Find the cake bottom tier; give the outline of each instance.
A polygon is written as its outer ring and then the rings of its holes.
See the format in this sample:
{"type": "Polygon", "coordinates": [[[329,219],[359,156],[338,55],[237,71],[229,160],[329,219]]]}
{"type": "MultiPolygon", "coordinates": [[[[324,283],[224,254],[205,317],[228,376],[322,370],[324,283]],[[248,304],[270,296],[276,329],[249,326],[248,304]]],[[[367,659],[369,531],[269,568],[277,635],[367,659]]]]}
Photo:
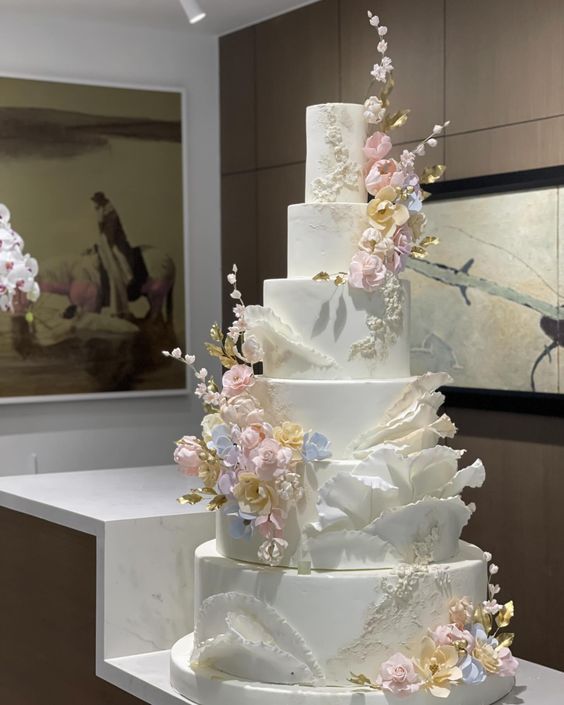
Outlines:
{"type": "Polygon", "coordinates": [[[218,554],[214,540],[197,547],[196,556],[195,612],[196,617],[194,663],[244,680],[293,685],[322,685],[350,687],[350,673],[362,673],[372,679],[377,676],[380,665],[398,651],[409,657],[418,657],[422,638],[428,635],[429,630],[449,623],[449,602],[454,598],[466,597],[476,605],[486,599],[487,581],[486,563],[481,550],[463,542],[459,554],[449,562],[418,566],[404,564],[390,569],[347,571],[316,571],[301,576],[296,569],[267,567],[239,562],[218,554]]]}
{"type": "MultiPolygon", "coordinates": [[[[203,667],[194,670],[190,664],[190,658],[194,645],[194,634],[182,638],[172,647],[170,661],[170,683],[182,696],[199,705],[391,705],[401,703],[408,705],[436,705],[440,700],[423,691],[402,699],[382,692],[366,690],[360,691],[352,685],[346,688],[267,684],[256,681],[250,681],[233,678],[211,668],[203,667]]],[[[491,676],[482,683],[471,685],[458,685],[453,688],[447,701],[449,705],[491,705],[510,692],[514,685],[514,678],[491,676]]]]}

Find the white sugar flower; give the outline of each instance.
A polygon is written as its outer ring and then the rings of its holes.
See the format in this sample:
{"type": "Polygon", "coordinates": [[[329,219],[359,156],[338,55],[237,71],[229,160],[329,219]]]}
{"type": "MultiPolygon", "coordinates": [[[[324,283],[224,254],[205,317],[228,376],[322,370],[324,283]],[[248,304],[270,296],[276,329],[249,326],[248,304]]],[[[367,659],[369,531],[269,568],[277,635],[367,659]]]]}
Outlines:
{"type": "Polygon", "coordinates": [[[230,297],[236,300],[240,300],[242,297],[242,295],[240,291],[236,289],[235,289],[230,293],[230,297]]]}
{"type": "Polygon", "coordinates": [[[394,67],[393,67],[391,58],[386,56],[384,56],[381,61],[381,65],[388,73],[392,71],[394,67]]]}
{"type": "Polygon", "coordinates": [[[258,556],[261,561],[272,566],[277,565],[282,559],[284,552],[288,546],[288,542],[286,540],[279,538],[272,538],[274,539],[264,541],[260,546],[258,550],[258,556]]]}
{"type": "Polygon", "coordinates": [[[193,365],[196,359],[195,355],[187,354],[184,357],[184,359],[187,365],[193,365]]]}
{"type": "Polygon", "coordinates": [[[371,96],[365,101],[364,108],[364,119],[370,124],[379,124],[384,118],[386,111],[380,99],[375,96],[371,96]]]}
{"type": "Polygon", "coordinates": [[[383,37],[384,36],[387,34],[388,29],[386,26],[382,25],[381,24],[378,28],[378,32],[379,36],[383,37]]]}
{"type": "Polygon", "coordinates": [[[181,349],[177,347],[172,350],[171,355],[173,358],[178,359],[178,360],[182,358],[182,353],[181,349]]]}
{"type": "Polygon", "coordinates": [[[424,156],[426,152],[425,149],[424,143],[420,143],[414,150],[414,153],[419,156],[424,156]]]}
{"type": "Polygon", "coordinates": [[[235,285],[237,280],[236,275],[235,273],[229,273],[227,276],[227,280],[230,285],[235,285]]]}
{"type": "Polygon", "coordinates": [[[483,602],[482,605],[485,612],[493,616],[495,616],[500,611],[501,607],[495,599],[483,602]]]}
{"type": "Polygon", "coordinates": [[[486,551],[484,553],[484,557],[486,561],[486,562],[490,562],[492,559],[492,555],[490,552],[486,551]]]}
{"type": "Polygon", "coordinates": [[[379,18],[376,14],[375,16],[371,11],[367,12],[370,24],[374,27],[378,27],[379,23],[379,18]]]}
{"type": "Polygon", "coordinates": [[[238,268],[236,264],[233,264],[232,268],[232,272],[236,274],[238,272],[238,268]]]}
{"type": "Polygon", "coordinates": [[[488,587],[488,591],[491,599],[497,594],[499,593],[501,589],[499,585],[489,584],[488,587]]]}
{"type": "Polygon", "coordinates": [[[382,40],[378,43],[377,48],[378,52],[384,55],[386,51],[388,46],[387,42],[384,40],[382,40]]]}
{"type": "Polygon", "coordinates": [[[431,147],[433,148],[437,146],[437,140],[434,138],[431,138],[427,139],[427,144],[431,147]]]}
{"type": "Polygon", "coordinates": [[[203,381],[206,379],[208,372],[206,368],[201,368],[200,370],[195,372],[195,377],[200,380],[203,381]]]}
{"type": "Polygon", "coordinates": [[[385,82],[387,78],[387,71],[383,66],[379,64],[375,64],[372,71],[371,70],[371,75],[379,82],[385,82]]]}
{"type": "Polygon", "coordinates": [[[263,349],[258,339],[252,335],[246,335],[241,348],[242,353],[246,360],[251,364],[255,364],[263,360],[264,353],[263,349]]]}
{"type": "Polygon", "coordinates": [[[495,564],[492,563],[489,567],[489,571],[490,575],[494,575],[498,573],[499,571],[499,567],[495,564]]]}

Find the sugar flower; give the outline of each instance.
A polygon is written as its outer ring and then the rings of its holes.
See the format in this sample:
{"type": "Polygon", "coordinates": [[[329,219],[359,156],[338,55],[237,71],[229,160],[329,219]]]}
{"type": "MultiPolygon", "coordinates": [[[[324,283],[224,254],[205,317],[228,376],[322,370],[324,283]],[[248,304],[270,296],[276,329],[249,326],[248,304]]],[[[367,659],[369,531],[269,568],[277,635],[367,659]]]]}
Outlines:
{"type": "Polygon", "coordinates": [[[286,421],[281,426],[274,428],[274,438],[282,445],[290,448],[295,451],[300,451],[302,448],[304,435],[304,431],[301,425],[296,423],[286,421]]]}
{"type": "Polygon", "coordinates": [[[177,442],[177,446],[174,452],[174,462],[178,465],[181,472],[186,475],[191,476],[197,476],[203,461],[201,457],[202,453],[202,446],[198,439],[194,436],[184,436],[181,440],[177,442]]]}
{"type": "Polygon", "coordinates": [[[288,545],[287,541],[282,538],[273,538],[262,543],[259,548],[258,555],[260,560],[272,566],[279,564],[288,545]]]}
{"type": "Polygon", "coordinates": [[[420,658],[416,662],[416,668],[423,682],[422,687],[428,690],[433,695],[437,697],[448,697],[452,685],[462,680],[462,672],[457,665],[459,658],[457,649],[452,646],[437,646],[431,638],[425,637],[422,641],[420,658]]]}
{"type": "Polygon", "coordinates": [[[367,123],[376,125],[380,123],[384,118],[386,111],[381,100],[376,96],[371,96],[364,102],[364,117],[367,123]]]}
{"type": "Polygon", "coordinates": [[[489,640],[484,641],[478,639],[474,649],[473,656],[483,667],[489,674],[497,674],[501,668],[500,659],[493,643],[489,640]]]}
{"type": "Polygon", "coordinates": [[[212,440],[212,432],[214,428],[218,426],[223,424],[223,419],[219,413],[211,413],[204,416],[201,423],[202,433],[203,440],[207,443],[212,440]]]}
{"type": "Polygon", "coordinates": [[[449,618],[451,622],[461,628],[470,623],[471,623],[474,612],[474,608],[472,603],[468,597],[464,596],[465,597],[452,599],[449,604],[449,618]]]}
{"type": "Polygon", "coordinates": [[[467,653],[459,664],[460,669],[462,673],[462,678],[463,682],[470,685],[480,683],[486,679],[487,675],[481,663],[469,653],[467,653]]]}
{"type": "Polygon", "coordinates": [[[256,399],[248,394],[243,394],[227,399],[220,409],[221,416],[226,423],[242,427],[262,421],[264,416],[263,410],[259,408],[256,399]]]}
{"type": "MultiPolygon", "coordinates": [[[[371,162],[383,159],[388,155],[392,147],[392,143],[389,135],[377,131],[367,139],[365,146],[363,149],[365,157],[371,162]]],[[[375,101],[379,99],[372,98],[368,101],[375,101]]]]}
{"type": "Polygon", "coordinates": [[[251,516],[270,514],[276,503],[276,498],[273,487],[253,473],[247,472],[241,472],[238,476],[237,484],[233,488],[233,495],[238,502],[241,511],[251,516]]]}
{"type": "Polygon", "coordinates": [[[377,256],[373,255],[361,250],[354,255],[351,261],[349,272],[348,281],[351,286],[355,288],[361,288],[370,291],[375,291],[384,283],[387,271],[382,260],[377,256]]]}
{"type": "Polygon", "coordinates": [[[377,194],[382,189],[388,186],[399,188],[404,184],[405,179],[405,175],[400,166],[394,159],[381,159],[373,163],[365,179],[366,190],[373,195],[377,194]]]}
{"type": "Polygon", "coordinates": [[[417,671],[412,660],[400,653],[396,653],[381,665],[379,673],[376,682],[382,689],[398,696],[405,696],[416,692],[421,688],[422,682],[421,676],[417,671]]]}
{"type": "Polygon", "coordinates": [[[224,374],[222,379],[223,391],[226,396],[231,397],[241,394],[253,385],[255,380],[252,369],[246,365],[239,364],[234,366],[226,372],[224,374]]]}
{"type": "Polygon", "coordinates": [[[324,460],[331,456],[330,446],[330,442],[328,438],[319,432],[309,432],[304,435],[302,454],[306,461],[317,461],[324,460]]]}
{"type": "Polygon", "coordinates": [[[263,349],[257,338],[253,335],[247,334],[244,339],[241,348],[242,353],[246,360],[251,364],[255,364],[263,360],[264,353],[263,349]]]}
{"type": "Polygon", "coordinates": [[[225,465],[233,467],[237,464],[238,458],[238,451],[231,436],[231,430],[226,424],[216,425],[212,430],[211,435],[212,436],[208,446],[217,452],[217,454],[222,460],[225,465]]]}
{"type": "Polygon", "coordinates": [[[405,224],[409,218],[409,211],[402,203],[396,203],[396,190],[389,186],[380,190],[375,196],[368,206],[368,216],[372,225],[379,230],[387,232],[397,227],[405,224]]]}
{"type": "Polygon", "coordinates": [[[509,648],[505,647],[497,648],[497,654],[499,661],[498,676],[514,676],[519,665],[518,660],[514,658],[509,648]]]}
{"type": "Polygon", "coordinates": [[[272,438],[266,438],[257,447],[253,455],[252,460],[257,476],[265,480],[272,479],[280,474],[288,465],[292,458],[292,450],[283,446],[276,440],[272,438]]]}
{"type": "Polygon", "coordinates": [[[441,625],[431,632],[430,636],[438,646],[454,646],[458,649],[470,653],[474,649],[475,640],[473,636],[468,630],[462,629],[455,624],[450,624],[446,625],[441,625]]]}

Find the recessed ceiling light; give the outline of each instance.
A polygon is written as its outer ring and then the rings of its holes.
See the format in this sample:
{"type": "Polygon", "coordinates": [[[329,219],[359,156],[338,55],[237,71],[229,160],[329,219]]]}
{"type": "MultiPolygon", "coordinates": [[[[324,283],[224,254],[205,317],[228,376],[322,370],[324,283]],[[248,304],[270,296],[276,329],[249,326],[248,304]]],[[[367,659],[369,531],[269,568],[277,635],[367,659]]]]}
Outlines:
{"type": "Polygon", "coordinates": [[[196,0],[180,0],[182,6],[188,17],[191,24],[194,24],[202,20],[206,17],[206,14],[201,8],[196,0]]]}

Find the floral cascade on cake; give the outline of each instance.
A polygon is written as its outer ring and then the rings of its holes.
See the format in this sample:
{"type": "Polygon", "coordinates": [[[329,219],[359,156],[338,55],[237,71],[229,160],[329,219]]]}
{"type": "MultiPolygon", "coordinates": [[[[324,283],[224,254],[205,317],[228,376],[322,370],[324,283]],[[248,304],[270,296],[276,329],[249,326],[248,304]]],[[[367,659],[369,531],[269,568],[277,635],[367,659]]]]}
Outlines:
{"type": "Polygon", "coordinates": [[[332,702],[337,705],[384,703],[399,695],[414,705],[424,705],[430,697],[447,698],[455,705],[489,705],[512,689],[517,662],[509,651],[514,635],[506,631],[514,612],[513,602],[497,603],[496,567],[489,554],[459,538],[475,507],[462,499],[463,490],[482,486],[486,472],[480,459],[460,467],[464,452],[443,444],[457,429],[441,408],[445,397],[438,389],[452,380],[442,372],[410,377],[409,315],[410,288],[400,275],[410,257],[423,257],[438,238],[425,233],[424,186],[443,175],[443,164],[416,172],[416,159],[435,146],[448,123],[436,126],[421,144],[392,158],[391,131],[405,124],[409,110],[391,111],[392,61],[388,55],[387,28],[369,12],[380,58],[370,74],[383,88],[364,103],[311,105],[306,112],[306,201],[288,208],[288,278],[264,281],[264,306],[244,305],[235,266],[228,275],[236,318],[225,334],[214,324],[206,350],[226,368],[220,384],[179,349],[163,353],[189,366],[197,379],[196,393],[205,408],[201,437],[186,436],[177,442],[175,461],[186,475],[198,478],[200,486],[178,499],[182,503],[207,502],[208,509],[217,510],[216,539],[196,549],[195,631],[172,647],[171,682],[184,696],[203,705],[234,705],[332,702]]]}

